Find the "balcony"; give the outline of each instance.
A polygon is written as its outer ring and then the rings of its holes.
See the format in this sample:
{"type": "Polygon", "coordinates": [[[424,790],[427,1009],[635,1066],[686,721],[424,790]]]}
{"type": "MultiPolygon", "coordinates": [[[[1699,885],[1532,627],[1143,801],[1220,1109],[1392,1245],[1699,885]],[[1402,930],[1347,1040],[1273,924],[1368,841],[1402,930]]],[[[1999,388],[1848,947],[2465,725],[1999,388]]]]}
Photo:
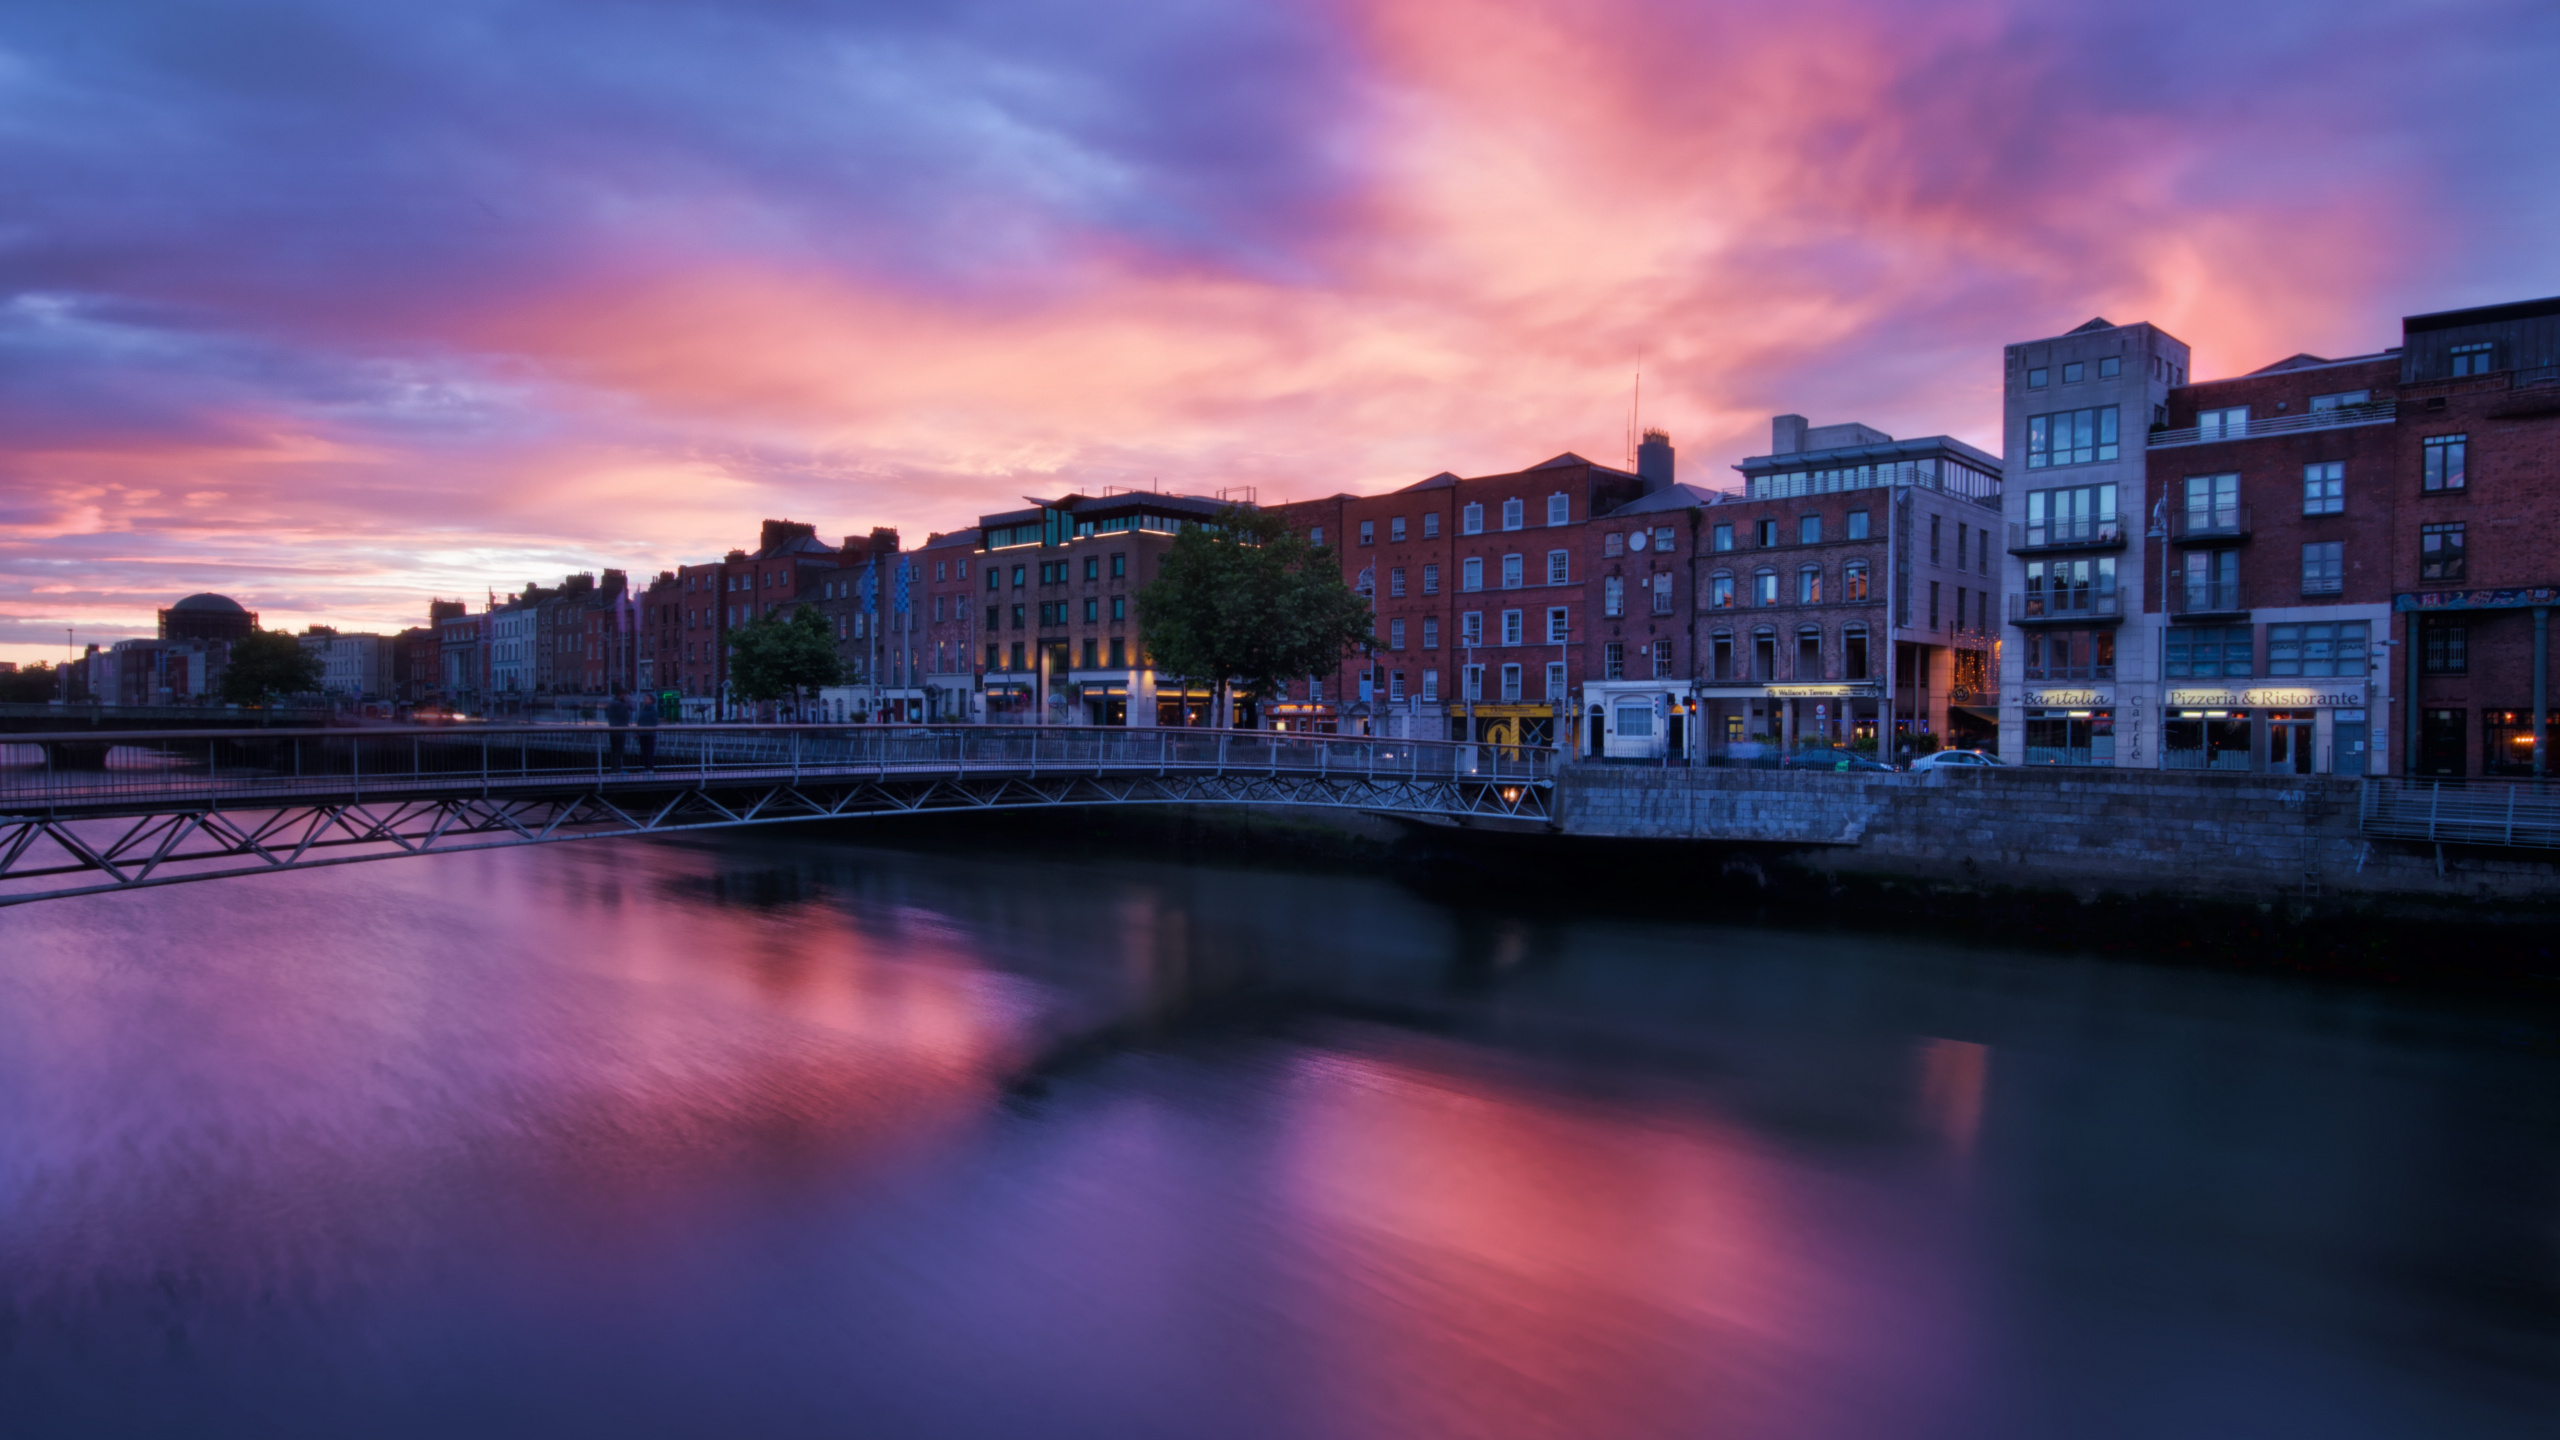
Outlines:
{"type": "Polygon", "coordinates": [[[2385,401],[2302,413],[2259,417],[2215,426],[2156,430],[2148,436],[2148,449],[2158,449],[2353,426],[2393,423],[2398,410],[2395,402],[2385,401]]]}
{"type": "Polygon", "coordinates": [[[2011,595],[2007,601],[2008,622],[2014,626],[2111,625],[2122,623],[2122,599],[2115,593],[2102,594],[2082,589],[2039,594],[2011,595]]]}
{"type": "Polygon", "coordinates": [[[2103,519],[2078,519],[2035,525],[2013,523],[2009,525],[2009,554],[2026,554],[2073,550],[2121,550],[2127,542],[2121,519],[2111,517],[2103,519]]]}
{"type": "Polygon", "coordinates": [[[2247,538],[2251,531],[2250,509],[2245,504],[2211,508],[2172,509],[2168,516],[2171,542],[2178,544],[2206,544],[2247,538]]]}
{"type": "Polygon", "coordinates": [[[2168,594],[2170,616],[2175,620],[2229,620],[2245,618],[2249,611],[2242,601],[2240,584],[2236,581],[2193,582],[2172,578],[2168,594]]]}

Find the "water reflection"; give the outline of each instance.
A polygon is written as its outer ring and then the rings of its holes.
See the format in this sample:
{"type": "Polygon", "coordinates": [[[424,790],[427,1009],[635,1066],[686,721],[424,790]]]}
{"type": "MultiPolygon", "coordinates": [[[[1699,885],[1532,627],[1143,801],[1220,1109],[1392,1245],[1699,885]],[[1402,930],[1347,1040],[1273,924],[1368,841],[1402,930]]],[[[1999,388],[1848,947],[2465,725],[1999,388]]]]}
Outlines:
{"type": "Polygon", "coordinates": [[[407,862],[0,912],[0,1411],[9,1434],[1613,1435],[2533,1434],[2560,1400],[2560,1059],[2541,1020],[2282,983],[1910,942],[1567,918],[1430,902],[1375,879],[966,853],[889,853],[777,836],[713,846],[597,845],[407,862]]]}

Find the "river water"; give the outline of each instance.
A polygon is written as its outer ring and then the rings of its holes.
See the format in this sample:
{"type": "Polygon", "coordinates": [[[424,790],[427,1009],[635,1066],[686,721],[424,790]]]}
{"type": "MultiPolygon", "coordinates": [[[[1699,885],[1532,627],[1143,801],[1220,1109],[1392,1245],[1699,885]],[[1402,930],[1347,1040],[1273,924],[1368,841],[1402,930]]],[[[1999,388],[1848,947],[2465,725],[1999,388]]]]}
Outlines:
{"type": "Polygon", "coordinates": [[[300,1436],[2546,1436],[2560,1414],[2560,1048],[2549,1018],[2502,1006],[1908,938],[1619,918],[1602,882],[1582,910],[1427,897],[1388,878],[980,849],[904,852],[775,831],[713,844],[597,843],[351,867],[0,911],[0,1434],[300,1436]]]}

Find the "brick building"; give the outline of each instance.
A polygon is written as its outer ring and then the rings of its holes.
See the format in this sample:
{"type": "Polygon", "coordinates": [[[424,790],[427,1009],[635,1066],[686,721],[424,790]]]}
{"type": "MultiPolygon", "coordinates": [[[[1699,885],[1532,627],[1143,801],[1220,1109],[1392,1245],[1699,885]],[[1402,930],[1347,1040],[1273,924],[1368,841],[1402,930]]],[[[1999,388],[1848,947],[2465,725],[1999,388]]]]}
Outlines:
{"type": "Polygon", "coordinates": [[[1703,748],[1711,759],[1741,745],[1790,749],[1809,741],[1907,752],[1936,744],[1986,744],[1997,731],[1991,695],[2002,609],[1997,539],[2002,490],[2001,461],[1946,435],[1900,440],[1858,423],[1810,427],[1802,416],[1774,419],[1772,452],[1740,462],[1745,485],[1699,514],[1697,681],[1703,748]]]}
{"type": "Polygon", "coordinates": [[[2156,740],[2141,726],[2119,763],[2141,764],[2147,748],[2158,768],[2363,775],[2386,730],[2369,681],[2374,642],[2387,634],[2391,603],[2398,356],[2386,353],[2338,360],[2299,354],[2244,376],[2171,388],[2163,427],[2149,433],[2140,514],[2151,516],[2160,579],[2140,602],[2160,707],[2156,740]]]}
{"type": "Polygon", "coordinates": [[[2392,667],[2403,705],[2397,753],[2408,772],[2431,776],[2538,776],[2552,773],[2553,700],[2549,673],[2549,612],[2560,603],[2560,297],[2405,318],[2399,361],[2394,489],[2400,506],[2391,560],[2398,633],[2392,667]]]}
{"type": "Polygon", "coordinates": [[[979,719],[978,606],[973,590],[973,562],[982,538],[975,526],[950,532],[931,533],[915,555],[918,577],[919,650],[922,660],[928,720],[947,723],[979,719]]]}

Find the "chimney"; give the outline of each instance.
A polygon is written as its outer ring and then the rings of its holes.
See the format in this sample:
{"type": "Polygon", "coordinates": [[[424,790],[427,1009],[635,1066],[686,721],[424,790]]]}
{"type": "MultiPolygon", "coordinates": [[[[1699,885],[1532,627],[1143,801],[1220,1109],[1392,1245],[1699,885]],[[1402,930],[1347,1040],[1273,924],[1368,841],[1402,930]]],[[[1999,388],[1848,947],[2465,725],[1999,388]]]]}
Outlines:
{"type": "Polygon", "coordinates": [[[1650,495],[1667,490],[1674,483],[1675,465],[1675,452],[1667,432],[1657,429],[1647,429],[1643,433],[1637,456],[1637,471],[1643,482],[1643,494],[1650,495]]]}
{"type": "Polygon", "coordinates": [[[898,552],[900,547],[897,529],[886,527],[875,527],[870,536],[870,547],[875,553],[894,554],[898,552]]]}
{"type": "Polygon", "coordinates": [[[1783,414],[1773,418],[1772,455],[1784,455],[1800,453],[1804,450],[1809,424],[1806,417],[1796,414],[1783,414]]]}
{"type": "Polygon", "coordinates": [[[769,553],[794,539],[814,539],[816,534],[815,524],[791,521],[787,519],[768,519],[762,522],[759,553],[769,553]]]}

